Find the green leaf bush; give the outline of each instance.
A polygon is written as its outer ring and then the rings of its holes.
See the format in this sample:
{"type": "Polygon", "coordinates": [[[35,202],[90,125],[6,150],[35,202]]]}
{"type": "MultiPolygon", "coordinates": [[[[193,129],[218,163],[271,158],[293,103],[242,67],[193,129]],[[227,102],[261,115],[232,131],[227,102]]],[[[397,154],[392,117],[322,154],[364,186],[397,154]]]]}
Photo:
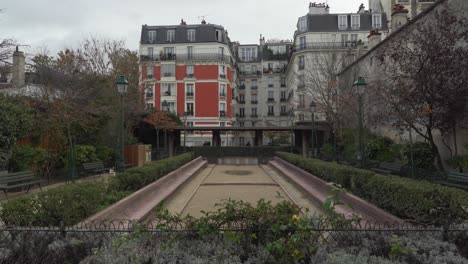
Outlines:
{"type": "Polygon", "coordinates": [[[278,151],[277,156],[289,162],[326,181],[333,182],[339,184],[354,194],[403,219],[413,220],[423,223],[439,225],[443,225],[468,219],[468,192],[431,183],[426,181],[422,181],[395,176],[387,176],[376,174],[371,171],[314,159],[304,158],[298,155],[278,151]]]}
{"type": "Polygon", "coordinates": [[[192,160],[192,153],[187,153],[175,157],[146,164],[142,167],[129,169],[122,173],[118,173],[115,177],[110,178],[107,182],[103,181],[98,181],[66,185],[61,186],[50,189],[34,194],[29,194],[7,201],[1,205],[0,216],[0,221],[4,221],[6,224],[23,225],[48,226],[58,226],[62,220],[65,225],[72,225],[77,223],[123,198],[135,191],[149,184],[192,160]]]}
{"type": "Polygon", "coordinates": [[[38,148],[26,145],[24,146],[16,146],[14,147],[12,156],[9,161],[9,171],[15,172],[27,170],[32,170],[36,171],[40,169],[46,161],[48,157],[48,153],[47,150],[38,147],[38,148]]]}

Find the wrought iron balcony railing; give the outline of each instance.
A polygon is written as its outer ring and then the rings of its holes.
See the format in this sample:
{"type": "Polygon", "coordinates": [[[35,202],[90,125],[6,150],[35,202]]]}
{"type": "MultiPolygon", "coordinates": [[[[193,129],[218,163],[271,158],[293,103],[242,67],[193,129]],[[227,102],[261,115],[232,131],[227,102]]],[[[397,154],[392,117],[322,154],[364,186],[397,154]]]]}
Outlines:
{"type": "Polygon", "coordinates": [[[229,63],[233,64],[233,60],[231,56],[214,53],[205,53],[183,54],[163,54],[165,53],[157,55],[153,54],[154,55],[141,55],[140,58],[141,61],[176,61],[180,62],[189,61],[212,61],[229,63]]]}
{"type": "Polygon", "coordinates": [[[342,49],[357,48],[358,44],[362,43],[366,48],[367,46],[367,42],[357,41],[347,41],[345,42],[315,42],[303,44],[301,44],[294,46],[293,51],[296,52],[304,50],[319,49],[342,49]]]}

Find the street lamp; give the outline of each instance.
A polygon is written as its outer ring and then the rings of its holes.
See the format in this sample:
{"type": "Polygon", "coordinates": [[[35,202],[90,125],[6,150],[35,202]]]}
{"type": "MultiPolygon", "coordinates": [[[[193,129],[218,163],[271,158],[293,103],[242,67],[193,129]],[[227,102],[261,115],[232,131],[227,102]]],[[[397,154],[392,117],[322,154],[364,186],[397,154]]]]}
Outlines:
{"type": "Polygon", "coordinates": [[[317,137],[317,133],[315,129],[315,117],[316,103],[313,101],[311,101],[309,105],[309,107],[311,110],[312,128],[313,152],[313,156],[316,157],[317,157],[317,137]]]}
{"type": "Polygon", "coordinates": [[[186,124],[187,118],[189,114],[189,112],[184,112],[183,115],[184,131],[184,154],[186,151],[186,136],[187,138],[186,124]]]}
{"type": "Polygon", "coordinates": [[[165,110],[164,127],[164,144],[165,152],[168,151],[167,140],[167,118],[169,105],[167,101],[165,99],[162,103],[162,107],[164,112],[165,110]]]}
{"type": "Polygon", "coordinates": [[[116,82],[117,90],[121,97],[121,128],[120,153],[118,159],[116,163],[116,169],[119,171],[123,171],[125,170],[124,155],[125,133],[124,128],[124,96],[127,94],[128,90],[128,81],[124,78],[126,77],[122,75],[117,78],[116,82]]]}
{"type": "Polygon", "coordinates": [[[363,77],[358,77],[358,79],[353,83],[354,90],[358,97],[358,125],[359,127],[358,134],[359,152],[357,157],[360,162],[360,166],[364,168],[364,158],[365,160],[363,145],[363,96],[365,92],[367,85],[367,84],[363,77]]]}
{"type": "Polygon", "coordinates": [[[289,119],[291,123],[291,143],[290,152],[293,153],[293,132],[294,134],[293,129],[294,115],[294,111],[292,108],[289,113],[289,119]]]}

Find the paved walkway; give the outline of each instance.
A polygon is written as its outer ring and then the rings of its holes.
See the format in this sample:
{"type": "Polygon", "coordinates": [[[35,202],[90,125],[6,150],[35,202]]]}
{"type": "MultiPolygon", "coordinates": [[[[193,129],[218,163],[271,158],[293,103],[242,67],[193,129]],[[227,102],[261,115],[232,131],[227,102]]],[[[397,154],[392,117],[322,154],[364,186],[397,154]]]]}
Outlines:
{"type": "Polygon", "coordinates": [[[199,211],[212,211],[216,210],[215,204],[227,199],[241,200],[254,204],[262,198],[275,204],[281,201],[287,200],[295,203],[302,207],[308,207],[311,211],[316,212],[318,207],[316,206],[304,196],[290,183],[287,183],[285,179],[268,166],[248,165],[210,165],[177,190],[165,203],[165,207],[172,213],[184,215],[189,214],[197,218],[203,214],[199,211]]]}

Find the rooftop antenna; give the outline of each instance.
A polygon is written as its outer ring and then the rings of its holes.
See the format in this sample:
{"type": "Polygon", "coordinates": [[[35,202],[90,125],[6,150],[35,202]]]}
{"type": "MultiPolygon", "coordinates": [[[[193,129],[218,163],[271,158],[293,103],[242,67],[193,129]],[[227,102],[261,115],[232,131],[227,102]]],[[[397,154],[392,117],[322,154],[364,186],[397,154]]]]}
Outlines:
{"type": "Polygon", "coordinates": [[[206,22],[205,18],[209,16],[207,15],[201,15],[203,16],[198,16],[198,20],[201,20],[201,24],[206,24],[206,22]]]}

